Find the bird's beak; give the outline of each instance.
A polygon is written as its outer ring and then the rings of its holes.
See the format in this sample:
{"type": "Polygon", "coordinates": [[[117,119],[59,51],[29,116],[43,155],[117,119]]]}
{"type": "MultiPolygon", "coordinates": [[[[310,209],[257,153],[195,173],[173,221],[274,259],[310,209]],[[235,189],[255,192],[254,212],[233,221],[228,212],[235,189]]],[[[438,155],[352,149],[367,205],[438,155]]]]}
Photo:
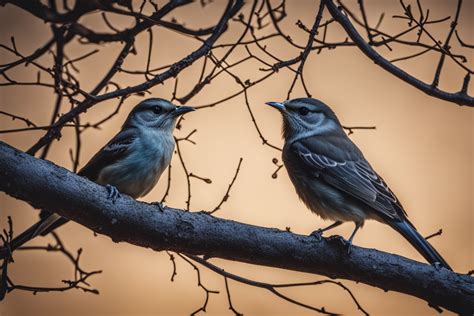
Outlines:
{"type": "Polygon", "coordinates": [[[192,107],[186,106],[176,106],[176,108],[172,114],[175,117],[177,117],[189,112],[195,111],[196,110],[192,107]]]}
{"type": "Polygon", "coordinates": [[[277,102],[266,102],[266,104],[274,108],[275,108],[281,112],[287,111],[286,110],[285,105],[283,103],[277,102]]]}

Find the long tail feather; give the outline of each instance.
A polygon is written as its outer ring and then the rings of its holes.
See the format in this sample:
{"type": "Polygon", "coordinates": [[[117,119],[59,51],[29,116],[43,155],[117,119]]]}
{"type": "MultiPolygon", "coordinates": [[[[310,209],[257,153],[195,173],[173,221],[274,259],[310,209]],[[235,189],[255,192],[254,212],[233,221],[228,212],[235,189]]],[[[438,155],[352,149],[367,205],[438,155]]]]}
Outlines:
{"type": "Polygon", "coordinates": [[[435,265],[440,265],[450,270],[453,270],[449,265],[444,259],[427,240],[418,233],[414,226],[407,221],[390,221],[387,223],[396,230],[408,241],[415,247],[418,251],[430,264],[435,265]]]}

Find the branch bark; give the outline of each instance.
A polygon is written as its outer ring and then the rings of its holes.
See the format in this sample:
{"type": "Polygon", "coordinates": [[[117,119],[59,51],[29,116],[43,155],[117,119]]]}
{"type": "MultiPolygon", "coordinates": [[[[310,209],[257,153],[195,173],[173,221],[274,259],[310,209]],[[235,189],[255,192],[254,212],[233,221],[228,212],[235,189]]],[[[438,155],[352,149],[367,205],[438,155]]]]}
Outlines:
{"type": "Polygon", "coordinates": [[[0,141],[0,191],[29,203],[34,207],[48,209],[109,237],[116,242],[127,242],[138,246],[151,248],[157,251],[167,250],[196,255],[203,255],[207,258],[215,257],[266,266],[323,275],[360,282],[386,290],[401,292],[427,301],[430,305],[442,307],[460,314],[474,314],[474,278],[417,262],[406,258],[372,249],[353,246],[350,254],[336,242],[325,239],[318,241],[312,237],[299,235],[276,229],[259,227],[228,220],[219,219],[205,213],[195,213],[168,208],[162,212],[154,205],[136,201],[125,195],[113,202],[108,199],[106,189],[49,162],[35,158],[0,141]]]}

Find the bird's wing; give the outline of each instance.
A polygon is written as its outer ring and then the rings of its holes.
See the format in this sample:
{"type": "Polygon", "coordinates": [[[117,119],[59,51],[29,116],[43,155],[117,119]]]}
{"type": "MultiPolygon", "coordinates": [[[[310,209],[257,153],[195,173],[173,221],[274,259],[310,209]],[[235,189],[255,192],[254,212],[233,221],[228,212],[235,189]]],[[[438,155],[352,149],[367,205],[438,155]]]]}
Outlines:
{"type": "Polygon", "coordinates": [[[133,129],[127,129],[119,133],[111,140],[100,150],[96,153],[93,157],[78,173],[78,174],[87,178],[92,181],[96,181],[99,174],[102,169],[107,166],[125,157],[129,154],[129,147],[137,137],[137,132],[133,129]]]}
{"type": "Polygon", "coordinates": [[[390,218],[399,219],[405,218],[406,214],[401,204],[382,178],[376,173],[365,159],[359,149],[351,142],[347,144],[342,149],[336,146],[329,146],[333,151],[332,155],[328,150],[328,146],[322,147],[317,145],[317,141],[303,141],[305,140],[293,144],[292,148],[296,154],[306,166],[310,167],[314,172],[315,176],[322,178],[325,182],[338,189],[343,191],[361,201],[375,210],[390,218]],[[338,155],[333,153],[336,150],[343,151],[338,155]]]}

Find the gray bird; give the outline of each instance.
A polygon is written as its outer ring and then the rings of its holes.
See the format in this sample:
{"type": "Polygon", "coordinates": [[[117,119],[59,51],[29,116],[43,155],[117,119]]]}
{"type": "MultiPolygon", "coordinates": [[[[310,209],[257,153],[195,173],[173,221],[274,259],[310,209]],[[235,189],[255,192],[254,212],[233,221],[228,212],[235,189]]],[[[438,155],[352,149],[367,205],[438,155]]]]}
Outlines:
{"type": "Polygon", "coordinates": [[[430,264],[441,266],[451,270],[450,266],[432,246],[419,234],[411,222],[407,219],[407,215],[401,204],[382,178],[377,174],[364,157],[361,151],[347,136],[334,112],[325,104],[318,100],[310,98],[299,98],[282,102],[268,102],[267,104],[279,110],[283,117],[283,136],[285,141],[282,157],[289,175],[298,195],[311,211],[326,219],[336,221],[331,225],[312,234],[320,238],[323,232],[339,225],[344,222],[351,221],[355,223],[355,229],[349,238],[347,245],[350,249],[354,236],[366,219],[373,219],[389,225],[411,243],[430,264]]]}
{"type": "MultiPolygon", "coordinates": [[[[150,98],[141,102],[133,108],[119,132],[101,149],[91,159],[77,174],[99,184],[107,186],[109,190],[109,197],[115,200],[119,196],[119,192],[129,195],[135,199],[148,194],[157,183],[161,175],[169,165],[175,148],[175,142],[173,132],[178,117],[190,111],[194,111],[193,107],[183,106],[177,106],[166,100],[158,98],[150,98]]],[[[41,211],[41,220],[13,239],[9,249],[14,250],[38,235],[45,235],[68,221],[68,220],[54,213],[41,211]]],[[[0,248],[0,258],[4,258],[9,253],[5,248],[0,248]]]]}

